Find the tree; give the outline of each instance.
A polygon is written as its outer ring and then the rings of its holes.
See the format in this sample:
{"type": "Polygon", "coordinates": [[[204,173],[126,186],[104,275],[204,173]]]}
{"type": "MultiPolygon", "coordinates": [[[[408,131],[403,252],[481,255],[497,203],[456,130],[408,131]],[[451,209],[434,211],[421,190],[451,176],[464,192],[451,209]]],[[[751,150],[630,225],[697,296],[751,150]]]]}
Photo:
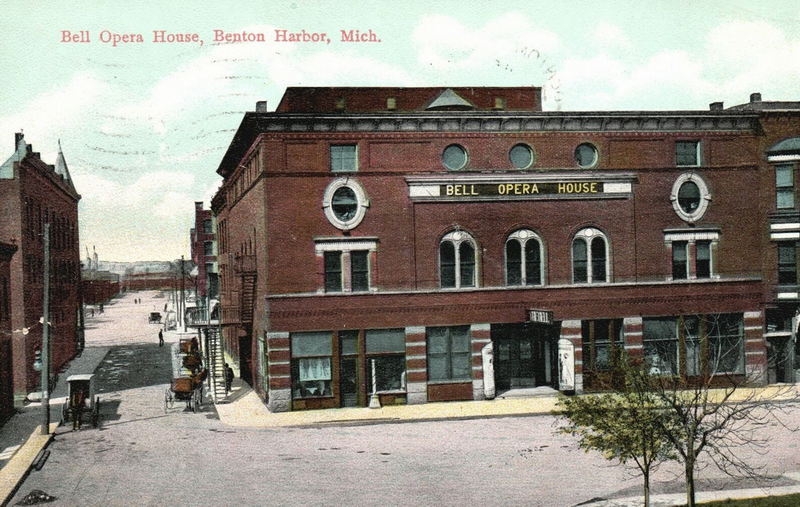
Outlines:
{"type": "Polygon", "coordinates": [[[753,388],[764,384],[766,369],[745,370],[744,357],[744,334],[741,320],[735,313],[684,317],[678,319],[678,347],[696,351],[693,362],[683,358],[678,371],[670,375],[648,373],[652,394],[658,398],[668,417],[657,420],[659,433],[670,442],[676,458],[684,467],[687,506],[695,506],[695,477],[699,459],[704,453],[718,469],[733,477],[761,478],[761,469],[743,460],[737,453],[744,445],[759,451],[765,449],[767,440],[759,431],[772,421],[787,427],[781,417],[786,411],[785,401],[795,399],[796,393],[788,386],[761,389],[753,388]]]}
{"type": "Polygon", "coordinates": [[[675,458],[670,441],[665,438],[662,428],[669,426],[664,419],[669,407],[664,404],[664,399],[650,389],[648,372],[639,365],[631,364],[623,358],[619,370],[624,382],[616,382],[616,392],[572,397],[560,396],[557,405],[557,411],[568,422],[560,427],[557,431],[578,437],[580,447],[586,451],[594,450],[601,452],[606,459],[615,460],[622,464],[634,463],[643,479],[644,505],[649,506],[651,475],[663,461],[675,458]]]}

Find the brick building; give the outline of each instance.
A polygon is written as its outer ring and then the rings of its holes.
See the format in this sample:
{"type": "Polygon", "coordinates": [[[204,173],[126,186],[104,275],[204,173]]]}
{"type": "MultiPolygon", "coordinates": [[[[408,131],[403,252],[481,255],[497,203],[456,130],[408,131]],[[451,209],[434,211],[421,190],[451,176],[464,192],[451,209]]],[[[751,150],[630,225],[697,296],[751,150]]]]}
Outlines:
{"type": "Polygon", "coordinates": [[[50,285],[51,371],[57,371],[78,352],[79,340],[78,330],[80,263],[78,240],[78,203],[80,196],[75,189],[62,151],[60,147],[55,166],[45,163],[19,132],[15,137],[14,152],[0,168],[0,238],[7,238],[16,242],[18,249],[10,264],[11,316],[13,358],[14,393],[18,399],[39,388],[39,374],[32,367],[36,350],[40,350],[42,341],[43,281],[44,265],[43,231],[45,223],[50,223],[50,285]]]}
{"type": "Polygon", "coordinates": [[[218,298],[218,285],[216,263],[216,235],[214,231],[214,218],[211,209],[203,209],[203,201],[195,202],[195,221],[194,226],[190,231],[190,242],[191,258],[197,269],[196,283],[197,295],[204,306],[208,307],[208,300],[218,298]]]}
{"type": "Polygon", "coordinates": [[[0,242],[0,422],[4,421],[14,413],[12,362],[12,346],[11,307],[10,262],[17,249],[16,245],[0,242]]]}
{"type": "Polygon", "coordinates": [[[609,377],[622,350],[647,361],[652,371],[692,376],[711,369],[734,377],[791,378],[798,297],[796,246],[800,231],[794,174],[799,157],[800,110],[795,102],[768,103],[755,93],[748,104],[724,110],[721,102],[699,111],[543,112],[539,88],[485,88],[289,88],[274,113],[263,102],[245,115],[217,171],[225,180],[212,202],[218,227],[223,339],[227,350],[273,411],[367,405],[374,386],[382,404],[479,399],[510,389],[547,385],[567,392],[596,388],[609,377]]]}

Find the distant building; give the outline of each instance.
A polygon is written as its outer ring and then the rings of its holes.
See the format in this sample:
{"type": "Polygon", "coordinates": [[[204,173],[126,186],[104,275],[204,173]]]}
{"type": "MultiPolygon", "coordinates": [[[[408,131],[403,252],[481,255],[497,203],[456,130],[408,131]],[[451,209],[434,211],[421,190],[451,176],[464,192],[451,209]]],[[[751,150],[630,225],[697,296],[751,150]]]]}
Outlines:
{"type": "Polygon", "coordinates": [[[39,389],[39,373],[33,370],[35,352],[41,349],[44,259],[43,248],[44,224],[50,223],[50,285],[51,371],[57,371],[76,355],[79,344],[78,328],[80,265],[78,230],[78,202],[81,196],[76,192],[60,145],[55,166],[45,163],[24,139],[23,134],[17,133],[15,137],[14,152],[0,167],[0,238],[6,238],[16,242],[18,249],[10,264],[14,391],[15,398],[21,399],[28,393],[39,389]]]}
{"type": "Polygon", "coordinates": [[[289,88],[273,113],[263,103],[246,113],[217,170],[225,181],[211,203],[217,217],[223,336],[226,350],[272,411],[366,405],[373,393],[385,404],[481,399],[503,390],[540,386],[573,392],[602,388],[615,378],[615,365],[623,352],[647,362],[652,372],[695,378],[713,369],[728,381],[750,374],[762,381],[793,382],[800,293],[797,248],[800,232],[797,168],[800,163],[800,109],[797,102],[764,102],[754,93],[749,104],[729,109],[716,102],[706,111],[542,111],[540,88],[435,88],[289,88]]]}
{"type": "Polygon", "coordinates": [[[88,248],[86,262],[81,272],[81,291],[83,303],[92,305],[104,303],[118,295],[121,288],[120,279],[120,275],[106,270],[99,269],[99,262],[96,250],[93,256],[88,256],[88,248]]]}
{"type": "Polygon", "coordinates": [[[203,209],[203,202],[195,202],[195,225],[190,231],[190,238],[191,258],[197,269],[196,279],[195,283],[200,304],[207,307],[209,300],[218,298],[218,285],[216,263],[216,238],[213,213],[210,209],[203,209]]]}
{"type": "Polygon", "coordinates": [[[12,342],[10,264],[11,259],[17,249],[16,245],[0,242],[0,423],[12,415],[14,411],[14,406],[12,364],[12,342]]]}

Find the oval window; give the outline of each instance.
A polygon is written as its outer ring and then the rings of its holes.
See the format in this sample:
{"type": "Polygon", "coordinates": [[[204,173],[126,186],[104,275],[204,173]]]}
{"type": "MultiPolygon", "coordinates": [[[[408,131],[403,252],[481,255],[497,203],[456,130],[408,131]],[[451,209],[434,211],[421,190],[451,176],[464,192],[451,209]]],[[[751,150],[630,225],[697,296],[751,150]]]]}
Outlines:
{"type": "Polygon", "coordinates": [[[701,193],[697,184],[692,181],[685,181],[680,187],[678,194],[678,201],[679,205],[684,212],[688,214],[694,213],[699,207],[701,200],[701,193]]]}
{"type": "Polygon", "coordinates": [[[466,166],[467,160],[467,154],[465,149],[459,145],[454,144],[446,147],[442,155],[442,160],[445,167],[450,170],[459,170],[466,166]]]}
{"type": "Polygon", "coordinates": [[[519,169],[524,169],[530,166],[533,162],[533,154],[532,150],[528,145],[522,144],[517,144],[509,151],[509,157],[513,167],[519,169]]]}
{"type": "Polygon", "coordinates": [[[593,166],[597,163],[598,155],[597,149],[591,143],[581,143],[575,150],[574,157],[575,155],[575,160],[579,167],[584,168],[588,168],[593,166]]]}
{"type": "Polygon", "coordinates": [[[337,219],[343,222],[346,222],[352,219],[356,214],[358,207],[358,201],[355,192],[350,187],[344,186],[339,188],[334,192],[331,204],[333,212],[337,219]]]}

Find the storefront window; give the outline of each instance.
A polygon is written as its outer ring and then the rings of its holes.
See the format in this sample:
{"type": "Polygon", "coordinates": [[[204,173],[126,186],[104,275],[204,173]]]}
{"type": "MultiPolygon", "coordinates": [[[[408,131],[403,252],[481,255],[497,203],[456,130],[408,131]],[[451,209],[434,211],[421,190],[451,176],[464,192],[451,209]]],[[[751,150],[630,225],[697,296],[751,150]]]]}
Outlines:
{"type": "Polygon", "coordinates": [[[368,393],[372,393],[372,385],[373,363],[375,371],[376,388],[378,392],[405,389],[405,329],[395,329],[367,330],[365,335],[367,362],[367,385],[368,393]]]}
{"type": "Polygon", "coordinates": [[[456,327],[436,327],[428,328],[428,380],[451,380],[462,379],[467,380],[471,378],[470,355],[470,338],[468,326],[460,326],[456,327]]]}
{"type": "Polygon", "coordinates": [[[291,334],[293,395],[294,399],[331,396],[331,359],[332,351],[331,334],[327,332],[311,332],[307,333],[295,333],[291,334]]]}
{"type": "Polygon", "coordinates": [[[657,375],[676,375],[678,371],[677,350],[677,335],[676,318],[672,317],[643,319],[643,338],[645,358],[650,374],[657,375]]]}

